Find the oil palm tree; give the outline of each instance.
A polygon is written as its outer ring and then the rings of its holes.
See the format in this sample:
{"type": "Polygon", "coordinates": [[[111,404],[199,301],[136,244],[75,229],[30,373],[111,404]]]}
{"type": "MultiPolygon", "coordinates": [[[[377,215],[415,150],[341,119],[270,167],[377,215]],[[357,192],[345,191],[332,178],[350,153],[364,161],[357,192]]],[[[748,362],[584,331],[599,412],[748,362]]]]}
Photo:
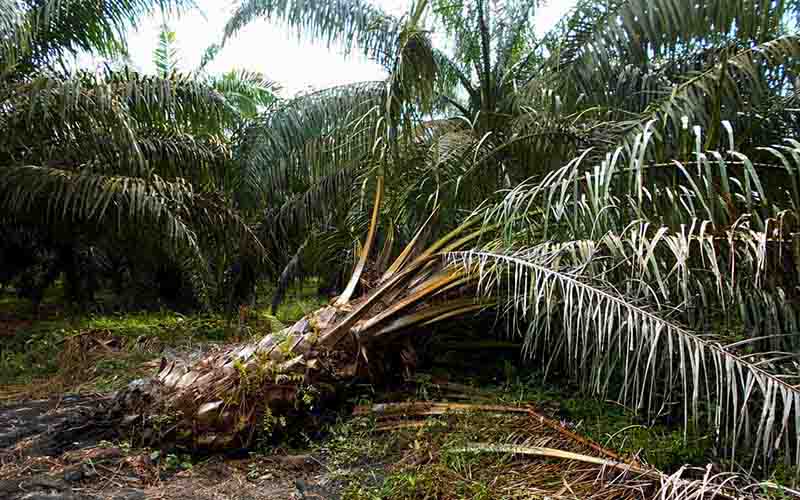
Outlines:
{"type": "Polygon", "coordinates": [[[0,147],[0,223],[39,234],[40,240],[69,254],[76,245],[93,245],[131,254],[141,263],[155,264],[164,259],[185,270],[185,280],[194,286],[199,303],[209,303],[207,286],[216,272],[206,251],[211,248],[229,248],[232,244],[258,253],[258,244],[229,202],[231,154],[224,127],[236,117],[224,98],[211,87],[178,74],[145,76],[125,68],[94,73],[70,69],[69,59],[85,52],[111,56],[125,52],[124,32],[141,16],[155,8],[182,10],[189,2],[113,1],[37,1],[5,2],[0,7],[4,33],[0,52],[2,107],[0,122],[3,131],[0,147]]]}
{"type": "MultiPolygon", "coordinates": [[[[244,119],[253,119],[263,110],[273,105],[278,100],[276,93],[279,89],[278,85],[260,73],[242,69],[233,69],[220,75],[208,74],[206,67],[212,62],[219,52],[219,46],[211,45],[206,51],[198,67],[188,73],[195,81],[202,82],[209,87],[217,91],[236,112],[234,116],[238,116],[244,119]]],[[[181,73],[180,68],[181,58],[177,46],[177,35],[165,18],[159,29],[157,46],[153,53],[153,62],[156,68],[156,74],[163,78],[168,78],[175,74],[181,73]]]]}
{"type": "MultiPolygon", "coordinates": [[[[623,403],[651,419],[681,410],[686,428],[712,428],[718,453],[744,461],[750,471],[766,472],[773,463],[797,464],[797,405],[794,285],[797,274],[790,243],[797,205],[787,185],[794,183],[796,130],[789,102],[793,101],[798,38],[790,28],[799,11],[794,2],[755,6],[746,2],[582,2],[543,42],[550,54],[543,62],[544,73],[533,76],[517,97],[539,102],[544,89],[556,101],[558,114],[568,113],[592,127],[580,136],[588,147],[562,167],[515,185],[502,202],[486,211],[487,221],[503,225],[503,235],[485,247],[449,257],[481,276],[484,295],[504,295],[510,334],[524,336],[526,353],[575,377],[591,392],[605,397],[610,391],[623,403]]],[[[544,113],[534,108],[524,120],[535,127],[544,113]]]]}

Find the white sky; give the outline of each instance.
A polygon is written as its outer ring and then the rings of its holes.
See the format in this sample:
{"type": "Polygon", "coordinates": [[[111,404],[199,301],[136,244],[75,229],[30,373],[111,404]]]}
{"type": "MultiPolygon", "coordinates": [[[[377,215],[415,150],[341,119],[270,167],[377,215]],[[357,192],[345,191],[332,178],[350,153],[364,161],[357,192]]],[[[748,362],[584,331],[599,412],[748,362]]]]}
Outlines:
{"type": "MultiPolygon", "coordinates": [[[[284,87],[283,94],[288,97],[300,91],[312,88],[317,89],[361,81],[378,80],[386,77],[381,67],[356,53],[344,58],[339,47],[327,48],[324,43],[311,43],[306,40],[299,40],[297,35],[279,24],[257,21],[249,25],[230,40],[207,69],[210,73],[219,73],[234,69],[246,69],[260,72],[284,87]]],[[[183,70],[192,70],[197,66],[207,47],[220,40],[226,22],[236,3],[231,0],[195,0],[202,12],[193,11],[168,21],[177,38],[177,46],[183,70]]],[[[158,15],[145,19],[128,38],[132,62],[140,70],[150,73],[156,71],[151,60],[162,18],[158,15]]],[[[574,4],[575,0],[551,0],[548,6],[540,8],[537,18],[537,31],[545,32],[574,4]]],[[[410,2],[406,0],[372,0],[390,14],[402,15],[410,2]]]]}

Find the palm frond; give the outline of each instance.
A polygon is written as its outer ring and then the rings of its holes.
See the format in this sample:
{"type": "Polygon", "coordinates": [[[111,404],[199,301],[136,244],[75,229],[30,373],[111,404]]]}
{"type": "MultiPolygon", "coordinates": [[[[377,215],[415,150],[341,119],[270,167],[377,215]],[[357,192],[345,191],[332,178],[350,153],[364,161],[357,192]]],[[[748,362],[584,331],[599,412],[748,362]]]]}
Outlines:
{"type": "Polygon", "coordinates": [[[380,137],[381,107],[385,101],[386,84],[380,82],[339,87],[295,98],[265,113],[241,132],[237,154],[245,171],[242,175],[253,198],[259,198],[275,208],[297,193],[304,192],[312,183],[348,166],[354,166],[372,151],[376,137],[380,137]]]}
{"type": "Polygon", "coordinates": [[[401,28],[399,21],[388,15],[366,0],[307,0],[300,2],[288,0],[246,0],[239,5],[225,28],[225,39],[229,38],[245,26],[260,18],[283,21],[291,28],[306,36],[313,41],[321,41],[330,46],[335,42],[340,43],[346,54],[355,49],[359,49],[368,57],[374,59],[387,68],[393,65],[397,41],[401,28]]]}
{"type": "MultiPolygon", "coordinates": [[[[184,159],[196,161],[195,172],[209,173],[210,164],[226,157],[226,151],[221,145],[221,125],[231,114],[224,100],[215,90],[175,75],[167,79],[144,77],[126,70],[99,78],[86,74],[78,74],[68,79],[42,77],[7,89],[6,100],[9,108],[0,118],[3,129],[11,131],[0,140],[0,151],[5,161],[17,164],[39,164],[71,169],[95,165],[107,172],[137,175],[184,159]],[[25,146],[30,140],[36,140],[40,147],[30,148],[25,146]],[[169,138],[176,141],[168,147],[165,140],[169,138]]],[[[164,170],[163,177],[173,175],[164,170]]]]}
{"type": "Polygon", "coordinates": [[[785,353],[748,356],[705,335],[698,334],[660,316],[647,307],[631,300],[595,276],[585,276],[581,267],[572,267],[570,254],[548,243],[525,250],[515,251],[480,250],[450,254],[450,260],[481,277],[480,293],[485,296],[505,295],[510,315],[530,320],[526,340],[526,352],[541,354],[549,365],[556,359],[596,394],[608,393],[612,378],[619,377],[620,401],[653,417],[672,404],[672,394],[683,394],[685,429],[690,418],[698,425],[710,425],[718,437],[731,445],[731,457],[743,448],[754,457],[763,457],[765,464],[784,454],[796,465],[800,460],[796,449],[796,420],[800,419],[800,391],[792,380],[798,375],[775,370],[774,365],[785,358],[785,353]]]}
{"type": "Polygon", "coordinates": [[[93,2],[78,0],[41,0],[24,2],[24,7],[18,6],[16,10],[7,5],[3,9],[7,19],[5,35],[0,44],[0,62],[4,72],[13,68],[16,73],[29,73],[38,67],[58,62],[66,56],[86,52],[94,52],[109,56],[125,53],[126,32],[138,19],[157,9],[165,11],[181,12],[194,6],[194,0],[100,0],[93,2]]]}
{"type": "Polygon", "coordinates": [[[615,58],[621,58],[627,62],[646,61],[652,58],[674,57],[686,51],[729,37],[759,43],[767,42],[783,30],[784,15],[797,14],[800,4],[793,0],[766,3],[752,2],[748,0],[711,0],[700,2],[688,0],[616,0],[603,4],[589,0],[581,0],[550,35],[554,70],[561,71],[575,65],[573,75],[586,74],[589,68],[602,68],[615,58]]]}
{"type": "Polygon", "coordinates": [[[748,96],[750,103],[769,92],[763,77],[764,70],[768,68],[776,68],[800,56],[800,35],[787,35],[755,46],[746,48],[678,84],[661,90],[663,97],[653,100],[634,124],[634,128],[625,139],[629,142],[639,133],[638,126],[653,119],[663,123],[666,129],[676,133],[682,127],[685,120],[711,128],[721,119],[733,119],[747,108],[748,101],[743,102],[742,96],[748,96]],[[727,116],[719,116],[723,112],[727,116]]]}
{"type": "Polygon", "coordinates": [[[162,77],[167,78],[177,71],[178,67],[178,51],[175,45],[177,39],[176,34],[165,21],[159,28],[158,42],[153,54],[153,59],[158,75],[162,77]]]}
{"type": "Polygon", "coordinates": [[[281,89],[276,82],[270,80],[260,73],[246,70],[232,70],[219,76],[211,76],[206,79],[206,84],[221,94],[225,99],[229,103],[243,115],[248,118],[254,118],[263,110],[276,103],[277,99],[276,93],[281,89]]]}
{"type": "Polygon", "coordinates": [[[108,225],[120,230],[122,222],[135,226],[156,226],[167,242],[176,247],[186,246],[199,254],[196,235],[178,215],[177,210],[188,203],[193,194],[191,186],[183,182],[167,182],[155,176],[150,179],[104,176],[89,174],[75,174],[59,169],[31,166],[0,168],[0,203],[6,218],[27,223],[54,224],[63,223],[88,224],[99,228],[108,225]]]}
{"type": "Polygon", "coordinates": [[[701,128],[686,132],[694,145],[693,160],[649,164],[647,150],[656,147],[652,129],[638,136],[632,149],[619,149],[587,168],[589,150],[560,169],[510,190],[503,202],[488,211],[487,221],[505,223],[503,238],[481,249],[450,256],[482,278],[483,295],[505,297],[503,312],[511,317],[510,331],[526,328],[526,352],[542,356],[549,365],[562,366],[594,392],[604,394],[618,386],[620,400],[653,418],[683,399],[686,418],[705,415],[729,455],[746,446],[748,456],[761,456],[766,465],[785,456],[785,461],[797,463],[795,418],[798,410],[796,389],[798,332],[794,292],[798,273],[792,233],[797,225],[798,144],[791,139],[784,145],[758,149],[760,163],[736,151],[732,127],[726,123],[728,152],[702,152],[701,128]]]}

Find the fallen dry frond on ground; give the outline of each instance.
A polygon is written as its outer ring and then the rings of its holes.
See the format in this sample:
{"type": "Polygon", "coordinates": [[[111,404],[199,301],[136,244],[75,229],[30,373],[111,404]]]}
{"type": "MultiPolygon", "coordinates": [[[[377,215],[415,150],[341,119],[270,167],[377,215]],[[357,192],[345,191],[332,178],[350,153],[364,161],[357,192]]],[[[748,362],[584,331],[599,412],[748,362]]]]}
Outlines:
{"type": "MultiPolygon", "coordinates": [[[[621,456],[528,407],[437,402],[397,402],[355,407],[354,415],[375,419],[376,432],[406,433],[409,441],[423,444],[409,449],[394,467],[394,472],[403,471],[407,474],[432,474],[440,482],[463,486],[479,484],[486,488],[490,498],[530,498],[664,500],[762,498],[763,485],[752,485],[743,477],[730,473],[715,472],[710,465],[707,469],[682,468],[673,474],[666,474],[638,460],[621,456]]],[[[455,485],[451,493],[440,492],[438,498],[459,498],[459,488],[455,485]]]]}

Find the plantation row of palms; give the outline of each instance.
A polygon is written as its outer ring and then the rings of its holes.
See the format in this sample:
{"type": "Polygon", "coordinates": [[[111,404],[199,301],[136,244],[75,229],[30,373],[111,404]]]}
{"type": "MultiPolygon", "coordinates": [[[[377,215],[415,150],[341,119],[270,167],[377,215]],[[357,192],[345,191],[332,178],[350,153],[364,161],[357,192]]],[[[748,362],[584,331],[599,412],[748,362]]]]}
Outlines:
{"type": "Polygon", "coordinates": [[[386,81],[364,82],[244,107],[238,97],[247,94],[197,74],[181,76],[169,62],[166,30],[159,75],[143,75],[124,69],[96,75],[70,71],[64,60],[80,50],[111,56],[124,49],[123,32],[139,15],[155,7],[181,10],[183,2],[30,0],[0,4],[3,23],[0,195],[0,230],[8,242],[2,250],[38,248],[53,255],[49,274],[64,272],[67,282],[77,282],[79,259],[113,261],[124,255],[131,268],[161,269],[162,281],[183,283],[199,306],[228,307],[246,298],[262,276],[282,290],[296,277],[323,276],[333,268],[348,275],[335,302],[287,330],[190,367],[166,366],[158,376],[164,389],[156,401],[134,408],[144,414],[177,406],[184,416],[175,434],[213,448],[249,440],[264,415],[287,411],[299,392],[321,381],[341,380],[363,373],[375,377],[406,361],[421,330],[479,312],[497,315],[500,333],[524,340],[524,355],[550,371],[569,374],[590,393],[616,399],[650,419],[681,414],[686,429],[713,429],[715,452],[745,470],[765,475],[775,464],[800,465],[800,385],[798,308],[800,169],[796,90],[800,51],[800,2],[792,0],[582,0],[544,37],[535,35],[536,1],[418,0],[398,19],[363,0],[242,0],[228,22],[221,45],[255,19],[277,19],[309,40],[331,42],[380,62],[389,76],[386,81]],[[445,34],[446,46],[435,46],[431,33],[445,34]]]}
{"type": "MultiPolygon", "coordinates": [[[[144,75],[116,62],[101,72],[74,70],[70,60],[88,51],[117,60],[124,59],[123,35],[134,21],[163,2],[8,2],[3,5],[3,45],[0,57],[3,67],[3,174],[2,179],[3,255],[10,263],[0,280],[13,281],[35,301],[63,270],[69,299],[87,302],[103,277],[112,276],[118,290],[135,283],[145,290],[156,280],[160,293],[172,299],[172,304],[207,304],[217,296],[232,254],[240,254],[259,260],[261,248],[230,197],[242,181],[234,164],[231,138],[260,105],[272,103],[271,83],[254,73],[236,72],[220,77],[177,73],[168,29],[163,31],[155,56],[158,74],[144,75]]],[[[179,11],[191,2],[165,2],[164,9],[179,11]]]]}

